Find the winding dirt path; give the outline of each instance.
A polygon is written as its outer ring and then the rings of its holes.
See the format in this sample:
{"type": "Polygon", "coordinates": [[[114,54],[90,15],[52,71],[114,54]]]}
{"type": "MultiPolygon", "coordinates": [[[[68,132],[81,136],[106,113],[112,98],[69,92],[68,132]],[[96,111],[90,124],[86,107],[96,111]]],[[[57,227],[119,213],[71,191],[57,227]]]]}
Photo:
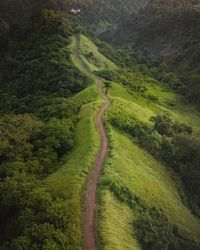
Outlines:
{"type": "Polygon", "coordinates": [[[108,140],[106,136],[105,129],[102,120],[103,115],[105,114],[110,104],[110,102],[103,90],[103,81],[96,76],[86,67],[81,58],[79,53],[80,45],[80,39],[78,35],[76,38],[76,43],[75,54],[76,58],[84,72],[94,79],[98,82],[98,88],[101,95],[105,102],[105,104],[99,111],[96,118],[96,126],[98,130],[100,137],[100,147],[93,167],[88,179],[87,183],[84,208],[84,223],[83,227],[84,233],[84,250],[97,250],[96,231],[96,204],[97,206],[96,198],[98,181],[104,164],[108,147],[108,140]]]}

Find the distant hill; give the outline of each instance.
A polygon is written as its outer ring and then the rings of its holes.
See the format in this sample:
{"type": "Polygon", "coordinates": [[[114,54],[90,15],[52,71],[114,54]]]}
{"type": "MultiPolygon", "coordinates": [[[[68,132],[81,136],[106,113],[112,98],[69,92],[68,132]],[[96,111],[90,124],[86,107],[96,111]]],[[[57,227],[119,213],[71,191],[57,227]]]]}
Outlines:
{"type": "Polygon", "coordinates": [[[2,18],[11,21],[17,21],[21,20],[25,18],[29,18],[33,13],[40,11],[45,8],[49,9],[60,10],[66,10],[68,7],[73,6],[81,6],[85,5],[88,1],[89,0],[1,0],[0,3],[0,18],[2,18]]]}
{"type": "MultiPolygon", "coordinates": [[[[151,0],[146,7],[140,10],[138,14],[133,13],[133,15],[126,21],[121,23],[119,29],[115,30],[114,32],[105,34],[105,38],[114,42],[121,45],[129,46],[133,46],[139,48],[143,48],[146,46],[150,48],[151,45],[155,45],[156,50],[151,53],[156,56],[158,54],[163,53],[162,49],[160,50],[155,43],[154,39],[158,38],[158,41],[161,37],[169,38],[172,36],[176,37],[176,31],[182,34],[183,30],[187,31],[188,30],[195,29],[194,25],[196,19],[198,27],[198,20],[199,12],[200,0],[176,0],[172,1],[166,0],[151,0]]],[[[165,43],[161,45],[165,48],[165,43]]]]}
{"type": "Polygon", "coordinates": [[[102,21],[106,21],[113,24],[113,23],[117,24],[125,20],[131,15],[134,13],[138,13],[139,10],[145,6],[150,1],[148,0],[122,0],[124,1],[116,0],[106,0],[108,1],[100,0],[94,0],[90,2],[92,3],[91,4],[87,14],[92,18],[93,18],[93,22],[102,21]]]}
{"type": "Polygon", "coordinates": [[[126,19],[126,17],[132,14],[137,12],[149,2],[149,0],[126,0],[122,1],[118,0],[110,0],[106,1],[100,0],[0,0],[0,18],[19,20],[28,17],[33,13],[42,9],[47,8],[58,10],[65,10],[71,7],[84,7],[84,15],[87,16],[87,20],[91,20],[92,17],[92,23],[97,21],[102,20],[110,22],[119,22],[119,20],[126,19]]]}

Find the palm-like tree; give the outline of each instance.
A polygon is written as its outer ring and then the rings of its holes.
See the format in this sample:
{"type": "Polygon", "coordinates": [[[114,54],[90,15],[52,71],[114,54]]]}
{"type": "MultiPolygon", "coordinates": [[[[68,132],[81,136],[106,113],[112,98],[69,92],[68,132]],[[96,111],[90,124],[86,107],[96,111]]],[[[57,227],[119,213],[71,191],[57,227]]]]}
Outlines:
{"type": "Polygon", "coordinates": [[[110,81],[106,81],[104,82],[105,94],[107,95],[111,87],[111,82],[110,81]]]}

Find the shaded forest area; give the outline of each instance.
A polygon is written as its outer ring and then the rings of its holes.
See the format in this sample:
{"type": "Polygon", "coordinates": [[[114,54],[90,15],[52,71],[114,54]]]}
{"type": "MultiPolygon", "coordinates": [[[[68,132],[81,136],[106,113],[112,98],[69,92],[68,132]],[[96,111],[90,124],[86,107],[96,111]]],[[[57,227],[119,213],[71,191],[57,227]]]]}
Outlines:
{"type": "Polygon", "coordinates": [[[49,10],[45,10],[27,21],[13,26],[1,19],[0,24],[0,52],[1,56],[0,65],[0,139],[1,143],[0,148],[0,237],[1,249],[26,249],[69,249],[70,243],[67,234],[68,229],[67,208],[63,197],[56,193],[52,193],[45,189],[42,180],[49,174],[56,170],[58,163],[73,147],[73,135],[74,127],[78,120],[78,115],[81,105],[71,99],[72,95],[83,89],[90,81],[76,69],[71,61],[67,47],[69,43],[69,37],[72,33],[69,21],[56,12],[49,10]]]}
{"type": "Polygon", "coordinates": [[[129,20],[121,24],[119,28],[116,31],[106,32],[101,36],[107,41],[111,41],[119,46],[129,47],[136,51],[140,51],[152,59],[154,66],[158,67],[163,72],[156,71],[150,66],[154,72],[153,71],[153,76],[167,84],[173,81],[173,77],[168,73],[173,72],[179,80],[179,84],[174,89],[183,95],[189,101],[195,104],[199,107],[199,100],[200,64],[199,66],[200,58],[199,40],[200,38],[200,14],[198,1],[184,1],[180,6],[180,1],[174,1],[171,3],[168,1],[151,1],[148,5],[137,14],[129,18],[129,20]]]}

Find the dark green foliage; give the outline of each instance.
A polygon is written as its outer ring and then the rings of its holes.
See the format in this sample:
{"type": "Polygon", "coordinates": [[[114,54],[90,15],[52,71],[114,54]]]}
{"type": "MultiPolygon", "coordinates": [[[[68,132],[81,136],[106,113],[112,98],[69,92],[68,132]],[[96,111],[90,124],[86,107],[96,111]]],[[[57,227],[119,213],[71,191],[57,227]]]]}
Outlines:
{"type": "Polygon", "coordinates": [[[45,147],[50,148],[56,151],[57,155],[60,156],[62,155],[71,149],[73,145],[72,132],[73,126],[74,126],[73,122],[69,119],[64,119],[60,120],[55,118],[53,119],[47,123],[44,129],[44,133],[46,138],[43,142],[45,146],[45,147]]]}
{"type": "Polygon", "coordinates": [[[8,44],[8,39],[10,27],[8,23],[7,23],[3,20],[0,19],[0,57],[4,56],[5,50],[7,48],[8,44]]]}
{"type": "Polygon", "coordinates": [[[39,175],[46,175],[54,170],[56,161],[73,147],[73,132],[74,122],[70,119],[64,119],[60,120],[55,118],[45,124],[37,118],[32,115],[26,115],[13,115],[2,117],[0,120],[0,141],[1,139],[0,154],[1,167],[0,169],[1,177],[4,177],[8,175],[13,174],[17,171],[24,171],[28,173],[33,173],[39,175]]]}
{"type": "Polygon", "coordinates": [[[111,82],[109,81],[105,81],[104,83],[105,93],[107,94],[109,91],[111,87],[111,82]]]}
{"type": "Polygon", "coordinates": [[[57,194],[51,194],[34,178],[25,174],[15,174],[12,178],[8,177],[2,182],[0,184],[0,197],[1,201],[0,210],[0,219],[1,225],[0,229],[1,235],[0,239],[1,245],[0,249],[4,250],[17,249],[68,249],[68,240],[66,236],[67,228],[67,222],[66,217],[68,209],[66,207],[64,199],[57,194]]]}
{"type": "Polygon", "coordinates": [[[120,67],[125,68],[130,68],[134,70],[135,71],[144,71],[144,68],[148,66],[150,68],[153,64],[152,58],[150,58],[149,54],[145,51],[141,51],[137,52],[130,49],[114,47],[114,45],[109,44],[95,38],[92,38],[97,45],[100,52],[111,60],[117,65],[120,67]]]}
{"type": "Polygon", "coordinates": [[[6,116],[1,118],[0,123],[0,134],[1,142],[0,155],[1,163],[8,161],[12,161],[23,160],[31,157],[32,153],[31,153],[33,145],[32,146],[31,142],[38,139],[43,127],[43,123],[38,120],[37,118],[30,115],[25,115],[13,116],[9,115],[11,116],[6,116]]]}
{"type": "MultiPolygon", "coordinates": [[[[46,117],[44,122],[32,114],[10,115],[2,116],[0,120],[0,158],[1,162],[0,169],[0,227],[0,242],[2,246],[0,249],[53,249],[69,249],[69,239],[67,236],[69,230],[68,225],[68,217],[69,213],[66,205],[66,200],[58,195],[45,190],[41,183],[40,179],[51,173],[56,169],[58,160],[69,152],[73,145],[73,129],[77,119],[76,115],[80,108],[74,107],[74,102],[61,97],[57,102],[63,104],[65,108],[62,112],[58,112],[58,117],[53,118],[54,112],[51,113],[52,117],[46,117]],[[68,113],[65,120],[63,118],[68,113]]],[[[50,110],[54,111],[58,109],[53,98],[54,102],[50,103],[50,110]]]]}
{"type": "Polygon", "coordinates": [[[41,249],[64,250],[71,249],[72,239],[70,239],[68,222],[69,214],[66,199],[58,194],[45,189],[41,180],[56,170],[62,157],[67,155],[73,147],[73,131],[78,119],[78,114],[82,103],[76,102],[70,96],[87,86],[88,80],[72,63],[67,48],[71,31],[69,22],[59,14],[50,10],[44,10],[40,15],[34,16],[31,20],[14,26],[0,20],[0,46],[0,51],[0,142],[0,249],[5,250],[14,249],[18,250],[41,249]]]}
{"type": "Polygon", "coordinates": [[[174,135],[172,134],[184,133],[188,134],[192,134],[192,128],[184,124],[180,124],[171,120],[171,118],[166,114],[163,114],[159,115],[155,116],[157,117],[152,117],[151,120],[154,124],[154,128],[159,134],[164,135],[169,137],[174,135]]]}
{"type": "Polygon", "coordinates": [[[199,175],[200,169],[200,137],[196,135],[188,136],[190,135],[184,134],[180,134],[172,138],[172,144],[174,145],[175,151],[174,155],[171,160],[172,164],[172,165],[180,175],[188,191],[189,191],[191,200],[193,200],[199,207],[200,205],[200,173],[199,175]]]}
{"type": "Polygon", "coordinates": [[[174,225],[170,224],[167,218],[161,210],[153,209],[151,209],[147,212],[143,212],[138,220],[134,223],[134,227],[136,228],[136,232],[137,236],[142,244],[144,250],[145,249],[151,250],[170,249],[176,249],[176,250],[180,249],[179,243],[177,238],[176,236],[178,229],[174,225]]]}
{"type": "MultiPolygon", "coordinates": [[[[145,6],[148,1],[146,0],[135,1],[129,0],[124,0],[123,2],[118,0],[106,0],[108,1],[100,0],[94,0],[92,1],[87,1],[90,3],[83,14],[82,20],[91,28],[95,30],[99,22],[101,22],[106,26],[110,27],[114,27],[121,22],[122,22],[132,15],[132,14],[137,12],[144,6],[145,6]]],[[[83,1],[78,1],[81,2],[83,1]]]]}
{"type": "Polygon", "coordinates": [[[165,63],[160,63],[153,58],[150,54],[145,48],[139,51],[135,50],[118,48],[106,43],[102,42],[96,38],[92,38],[97,45],[100,52],[115,62],[115,64],[122,68],[122,69],[115,71],[108,71],[98,72],[98,74],[108,80],[120,81],[128,87],[130,88],[130,81],[135,83],[134,89],[132,85],[132,90],[140,92],[140,88],[142,89],[143,95],[146,98],[150,101],[155,103],[159,102],[158,98],[154,96],[148,94],[144,94],[145,90],[144,83],[147,82],[145,78],[147,76],[153,77],[152,81],[157,80],[172,90],[184,96],[189,100],[193,102],[198,104],[199,100],[199,79],[198,74],[192,75],[190,80],[192,88],[188,89],[185,79],[177,73],[172,72],[169,66],[165,63]],[[127,81],[124,76],[128,78],[129,84],[127,84],[127,81]],[[143,80],[141,77],[142,74],[143,80]]]}
{"type": "Polygon", "coordinates": [[[190,240],[180,233],[177,226],[170,223],[167,217],[162,210],[159,210],[155,208],[150,208],[150,209],[140,214],[140,217],[134,223],[134,227],[136,231],[136,234],[142,245],[144,250],[158,250],[162,249],[171,250],[180,250],[184,249],[191,250],[198,250],[200,247],[198,244],[190,240]]]}
{"type": "Polygon", "coordinates": [[[10,32],[9,39],[8,48],[5,55],[0,62],[0,69],[1,75],[0,80],[3,91],[18,97],[23,97],[29,94],[35,94],[39,92],[50,93],[57,93],[57,95],[67,97],[80,90],[87,84],[87,78],[76,69],[71,62],[67,48],[69,41],[69,35],[71,34],[69,22],[58,14],[50,10],[44,10],[39,16],[35,16],[31,21],[24,23],[12,28],[10,32]]]}
{"type": "Polygon", "coordinates": [[[99,40],[95,40],[95,42],[97,45],[100,52],[101,53],[107,57],[111,60],[117,65],[121,67],[129,67],[136,63],[135,54],[130,50],[116,48],[109,44],[103,42],[99,40]]]}
{"type": "MultiPolygon", "coordinates": [[[[150,1],[149,5],[145,8],[137,15],[131,16],[127,22],[123,23],[119,29],[112,34],[108,33],[108,38],[119,45],[130,48],[130,47],[135,51],[148,51],[152,58],[157,61],[157,69],[154,67],[149,67],[154,77],[160,80],[172,88],[185,96],[187,100],[199,106],[200,102],[199,94],[200,94],[199,80],[200,68],[200,49],[199,45],[200,35],[200,11],[192,5],[192,1],[150,1]],[[158,66],[158,65],[163,62],[168,66],[163,68],[158,66]],[[186,6],[183,8],[178,5],[186,2],[186,6]],[[170,7],[166,5],[171,5],[170,7]]],[[[149,66],[147,62],[145,64],[149,66]]]]}
{"type": "Polygon", "coordinates": [[[104,178],[101,182],[100,185],[102,187],[108,187],[110,191],[112,191],[118,200],[122,202],[127,204],[130,208],[135,210],[139,212],[142,212],[149,208],[142,202],[140,198],[134,194],[130,192],[130,191],[127,187],[123,186],[119,182],[104,178]]]}
{"type": "Polygon", "coordinates": [[[181,81],[180,77],[178,77],[176,73],[170,72],[170,71],[165,63],[161,63],[158,67],[153,67],[149,69],[148,73],[154,77],[156,79],[165,84],[173,90],[180,93],[180,94],[185,95],[187,94],[185,92],[187,88],[185,84],[181,81]]]}
{"type": "Polygon", "coordinates": [[[15,23],[26,20],[32,17],[33,13],[38,13],[42,11],[44,9],[51,9],[57,11],[65,11],[68,9],[77,7],[78,8],[86,6],[88,4],[88,0],[83,0],[79,1],[75,0],[26,0],[24,3],[24,0],[1,0],[0,5],[0,16],[4,18],[5,20],[9,20],[11,23],[15,23]]]}
{"type": "Polygon", "coordinates": [[[79,112],[81,104],[76,102],[72,99],[61,98],[60,97],[56,98],[48,99],[48,103],[42,107],[41,103],[40,106],[38,113],[39,117],[44,118],[49,120],[50,119],[53,117],[55,117],[59,119],[66,119],[70,118],[74,121],[78,120],[77,119],[77,115],[79,112]]]}

